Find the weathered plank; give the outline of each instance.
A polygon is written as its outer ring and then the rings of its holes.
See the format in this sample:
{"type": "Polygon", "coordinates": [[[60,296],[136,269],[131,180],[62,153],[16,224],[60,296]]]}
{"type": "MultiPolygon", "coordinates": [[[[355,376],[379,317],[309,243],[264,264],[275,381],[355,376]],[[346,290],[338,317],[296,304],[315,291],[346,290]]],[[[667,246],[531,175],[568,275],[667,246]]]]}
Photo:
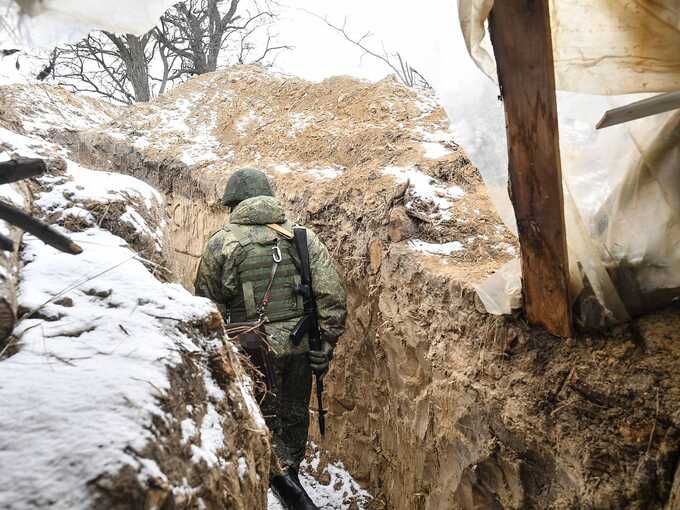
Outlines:
{"type": "Polygon", "coordinates": [[[680,92],[671,92],[658,95],[638,101],[632,103],[615,109],[608,110],[597,124],[596,128],[600,129],[662,113],[672,110],[680,108],[680,92]]]}
{"type": "Polygon", "coordinates": [[[503,0],[495,2],[490,18],[490,32],[496,58],[500,86],[505,108],[509,158],[509,186],[517,220],[522,262],[524,305],[529,322],[543,327],[553,334],[564,337],[572,336],[571,303],[569,289],[568,260],[565,227],[554,71],[548,0],[503,0]]]}
{"type": "Polygon", "coordinates": [[[58,231],[43,221],[35,218],[14,206],[0,200],[0,219],[33,235],[45,243],[63,252],[76,255],[82,253],[82,248],[68,237],[58,231]]]}
{"type": "MultiPolygon", "coordinates": [[[[19,268],[19,256],[18,252],[23,232],[17,227],[0,222],[0,229],[12,246],[9,250],[0,252],[0,349],[1,351],[3,341],[11,335],[15,325],[17,310],[17,298],[16,294],[17,286],[17,279],[19,268]]],[[[25,200],[28,200],[29,194],[26,185],[22,183],[13,184],[15,191],[23,196],[25,200]]]]}
{"type": "Polygon", "coordinates": [[[46,172],[47,168],[43,159],[18,159],[0,163],[0,185],[6,184],[37,176],[46,172]]]}

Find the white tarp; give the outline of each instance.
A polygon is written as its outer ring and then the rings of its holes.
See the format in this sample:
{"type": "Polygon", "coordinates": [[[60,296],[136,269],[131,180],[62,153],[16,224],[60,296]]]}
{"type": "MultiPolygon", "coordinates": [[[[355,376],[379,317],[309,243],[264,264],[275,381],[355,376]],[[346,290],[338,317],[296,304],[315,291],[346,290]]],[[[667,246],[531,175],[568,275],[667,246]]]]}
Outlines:
{"type": "MultiPolygon", "coordinates": [[[[674,0],[658,0],[654,2],[619,2],[611,0],[551,0],[551,19],[558,90],[558,102],[565,195],[565,210],[573,292],[577,297],[577,319],[588,326],[604,326],[663,304],[680,295],[680,121],[680,114],[669,113],[598,131],[594,126],[606,109],[630,102],[640,97],[613,95],[680,90],[680,60],[676,57],[680,42],[680,4],[674,0]]],[[[465,119],[477,141],[467,145],[463,135],[460,141],[482,173],[504,221],[515,230],[507,190],[507,154],[503,112],[497,100],[498,88],[488,79],[484,84],[479,72],[460,74],[456,101],[446,101],[453,124],[463,127],[458,117],[468,109],[459,104],[473,104],[481,114],[465,119]]],[[[459,0],[459,19],[466,46],[481,70],[495,78],[495,63],[484,25],[494,0],[459,0]]],[[[519,265],[514,261],[478,288],[482,298],[492,313],[506,313],[519,304],[519,265]]]]}
{"type": "Polygon", "coordinates": [[[112,2],[100,0],[16,0],[0,0],[0,12],[2,13],[3,43],[22,48],[51,47],[61,43],[77,41],[93,30],[105,30],[116,33],[125,33],[142,34],[154,27],[163,13],[178,0],[116,0],[112,2]],[[19,10],[17,3],[21,8],[22,14],[20,19],[17,15],[19,10]]]}

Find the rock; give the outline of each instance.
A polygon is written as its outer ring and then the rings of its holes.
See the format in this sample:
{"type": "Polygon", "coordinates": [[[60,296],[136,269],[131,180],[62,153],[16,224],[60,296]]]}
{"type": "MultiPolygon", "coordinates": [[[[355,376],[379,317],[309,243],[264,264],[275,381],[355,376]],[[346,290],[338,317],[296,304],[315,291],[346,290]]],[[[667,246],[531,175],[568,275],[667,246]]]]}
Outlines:
{"type": "Polygon", "coordinates": [[[55,301],[54,304],[57,305],[65,307],[73,307],[74,305],[73,299],[67,296],[55,301]]]}
{"type": "Polygon", "coordinates": [[[416,235],[417,229],[416,225],[407,213],[405,207],[395,207],[390,211],[388,227],[388,237],[391,242],[398,242],[412,238],[416,235]]]}
{"type": "Polygon", "coordinates": [[[379,239],[375,239],[370,242],[368,249],[370,264],[370,269],[373,274],[378,273],[380,269],[382,261],[382,257],[383,243],[379,239]]]}

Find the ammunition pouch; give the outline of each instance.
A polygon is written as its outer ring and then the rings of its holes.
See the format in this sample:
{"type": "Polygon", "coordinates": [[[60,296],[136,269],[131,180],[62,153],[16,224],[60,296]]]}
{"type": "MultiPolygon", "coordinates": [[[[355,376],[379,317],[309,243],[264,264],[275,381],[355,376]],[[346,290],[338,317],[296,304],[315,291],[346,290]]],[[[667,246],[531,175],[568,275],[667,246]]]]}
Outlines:
{"type": "Polygon", "coordinates": [[[230,339],[235,339],[240,352],[249,359],[251,366],[248,371],[257,386],[265,385],[267,391],[271,391],[274,386],[276,377],[272,352],[271,348],[268,342],[264,324],[256,322],[226,323],[226,331],[230,339]]]}

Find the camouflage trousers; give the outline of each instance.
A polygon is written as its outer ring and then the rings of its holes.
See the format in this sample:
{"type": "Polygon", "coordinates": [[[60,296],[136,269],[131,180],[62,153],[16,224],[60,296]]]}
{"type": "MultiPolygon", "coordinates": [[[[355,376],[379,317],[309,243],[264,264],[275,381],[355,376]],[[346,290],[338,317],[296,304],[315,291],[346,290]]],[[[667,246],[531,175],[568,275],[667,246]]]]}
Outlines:
{"type": "Polygon", "coordinates": [[[272,467],[270,471],[270,476],[275,476],[290,469],[297,469],[304,458],[308,435],[309,423],[309,408],[312,379],[312,371],[309,365],[307,353],[290,353],[274,357],[274,365],[275,377],[273,388],[262,398],[260,406],[266,422],[272,434],[272,467]]]}

